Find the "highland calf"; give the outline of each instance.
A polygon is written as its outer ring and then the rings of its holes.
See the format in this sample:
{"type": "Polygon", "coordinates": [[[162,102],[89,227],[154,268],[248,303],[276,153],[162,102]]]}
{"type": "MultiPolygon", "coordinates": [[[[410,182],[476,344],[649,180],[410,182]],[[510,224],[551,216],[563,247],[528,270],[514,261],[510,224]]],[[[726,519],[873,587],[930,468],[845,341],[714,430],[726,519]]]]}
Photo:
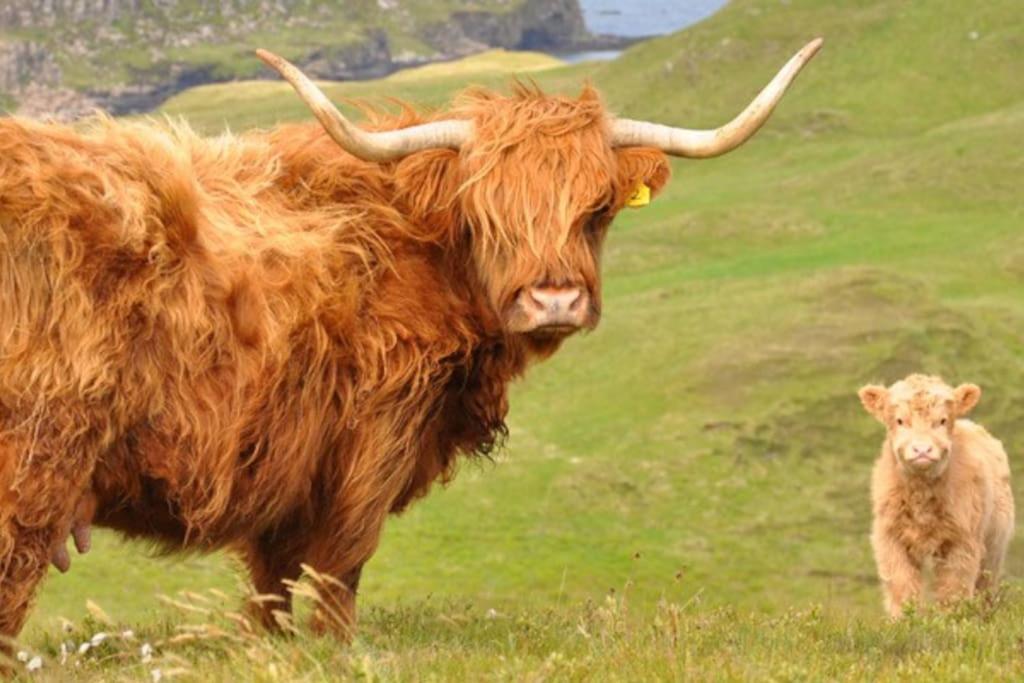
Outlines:
{"type": "MultiPolygon", "coordinates": [[[[266,52],[260,56],[289,80],[323,124],[289,125],[239,136],[203,140],[187,128],[100,120],[84,130],[9,118],[0,121],[0,636],[16,635],[49,561],[66,570],[68,535],[84,551],[90,523],[153,540],[170,550],[232,550],[244,557],[257,592],[281,594],[305,563],[339,582],[314,622],[346,637],[354,621],[354,598],[363,565],[376,549],[384,520],[453,475],[458,455],[487,454],[504,432],[508,384],[534,362],[553,354],[571,333],[597,326],[601,311],[599,255],[611,221],[638,190],[658,192],[670,176],[666,154],[696,158],[725,154],[754,134],[821,42],[814,41],[797,54],[737,118],[719,130],[695,131],[612,117],[590,87],[574,100],[520,87],[511,97],[473,89],[444,115],[379,118],[371,131],[351,124],[295,67],[266,52]]],[[[256,616],[270,627],[285,595],[256,616]]]]}
{"type": "Polygon", "coordinates": [[[997,586],[1014,526],[1014,509],[1008,461],[1002,444],[979,425],[961,418],[973,408],[982,394],[977,386],[966,383],[953,389],[937,377],[916,374],[887,387],[871,385],[858,392],[864,408],[887,427],[887,436],[873,471],[872,488],[874,520],[871,538],[888,613],[895,618],[901,615],[905,605],[920,601],[925,594],[923,571],[930,563],[934,572],[934,595],[944,605],[997,586]]]}

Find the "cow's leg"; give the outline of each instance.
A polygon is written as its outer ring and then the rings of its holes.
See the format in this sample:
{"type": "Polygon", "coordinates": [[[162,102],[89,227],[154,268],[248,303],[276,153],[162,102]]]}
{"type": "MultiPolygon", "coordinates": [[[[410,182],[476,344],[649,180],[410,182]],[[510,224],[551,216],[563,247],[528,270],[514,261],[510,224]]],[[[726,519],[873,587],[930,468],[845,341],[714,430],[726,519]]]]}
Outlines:
{"type": "MultiPolygon", "coordinates": [[[[319,632],[330,632],[346,643],[353,636],[356,620],[356,595],[363,566],[377,550],[385,521],[415,482],[422,462],[436,461],[436,434],[427,427],[432,403],[402,392],[401,398],[384,392],[374,396],[379,405],[364,405],[365,414],[376,417],[360,420],[351,443],[342,444],[336,460],[339,466],[324,477],[318,496],[325,504],[307,537],[309,544],[303,561],[326,579],[316,584],[322,601],[313,614],[312,627],[319,632]]],[[[439,466],[423,479],[430,480],[441,473],[439,466]]]]}
{"type": "Polygon", "coordinates": [[[0,562],[0,636],[11,639],[18,634],[24,623],[37,587],[46,573],[54,540],[59,530],[54,527],[25,527],[15,522],[8,522],[2,531],[4,548],[3,558],[0,562]]]}
{"type": "MultiPolygon", "coordinates": [[[[314,612],[312,626],[317,632],[330,632],[346,643],[353,635],[356,622],[356,595],[362,568],[377,549],[385,520],[407,484],[415,466],[416,453],[370,447],[356,451],[363,460],[352,463],[335,491],[330,507],[309,540],[305,561],[315,571],[327,577],[317,585],[322,602],[314,612]]],[[[365,425],[361,434],[369,444],[387,444],[389,439],[384,436],[401,432],[397,424],[378,425],[383,434],[365,425]]]]}
{"type": "MultiPolygon", "coordinates": [[[[32,464],[14,462],[0,478],[0,569],[0,635],[11,639],[18,634],[25,620],[37,587],[43,577],[58,545],[64,543],[77,503],[88,483],[80,472],[67,472],[59,468],[36,467],[32,464]]],[[[8,451],[3,457],[11,458],[8,451]]]]}
{"type": "Polygon", "coordinates": [[[73,528],[77,506],[90,489],[90,481],[101,446],[100,431],[92,429],[86,415],[46,415],[35,413],[30,418],[14,422],[19,426],[11,428],[0,425],[0,571],[0,636],[11,638],[17,635],[23,625],[36,590],[58,546],[65,542],[69,529],[73,528]]]}
{"type": "Polygon", "coordinates": [[[344,558],[336,555],[332,551],[336,546],[330,537],[318,535],[308,545],[306,538],[296,534],[293,538],[302,538],[302,543],[286,541],[288,537],[265,535],[245,548],[245,557],[258,599],[249,603],[249,611],[258,623],[268,630],[277,631],[281,626],[274,612],[292,613],[292,595],[283,582],[287,580],[298,580],[302,573],[302,564],[307,562],[327,579],[315,586],[321,597],[321,604],[315,607],[312,619],[312,627],[317,633],[332,632],[345,641],[350,638],[355,621],[355,597],[362,565],[354,568],[345,568],[344,558]]]}
{"type": "MultiPolygon", "coordinates": [[[[356,625],[356,597],[364,561],[353,565],[353,561],[343,555],[333,562],[327,554],[331,552],[332,544],[311,546],[310,566],[326,577],[316,585],[320,598],[319,604],[315,607],[312,617],[311,626],[316,633],[332,633],[339,639],[346,642],[350,640],[354,634],[356,625]]],[[[372,546],[376,548],[377,540],[375,538],[372,546]]],[[[370,549],[367,558],[373,553],[370,549]]]]}
{"type": "Polygon", "coordinates": [[[299,533],[268,532],[248,544],[245,548],[244,553],[257,599],[249,603],[249,613],[265,628],[272,631],[279,630],[281,626],[274,612],[290,613],[292,608],[292,596],[284,584],[284,580],[297,580],[301,573],[301,565],[306,539],[299,533]]]}

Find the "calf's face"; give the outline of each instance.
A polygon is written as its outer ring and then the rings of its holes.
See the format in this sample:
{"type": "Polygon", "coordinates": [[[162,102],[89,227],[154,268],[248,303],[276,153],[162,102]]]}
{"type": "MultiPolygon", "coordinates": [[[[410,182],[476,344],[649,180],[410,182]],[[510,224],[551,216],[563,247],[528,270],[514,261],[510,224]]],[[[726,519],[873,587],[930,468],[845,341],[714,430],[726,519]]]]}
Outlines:
{"type": "Polygon", "coordinates": [[[921,375],[912,375],[888,388],[877,385],[868,385],[859,390],[859,396],[865,409],[887,427],[887,440],[898,465],[908,472],[935,476],[944,472],[952,455],[953,436],[957,418],[966,415],[977,403],[981,394],[980,388],[973,384],[962,384],[954,389],[937,377],[921,375]]]}

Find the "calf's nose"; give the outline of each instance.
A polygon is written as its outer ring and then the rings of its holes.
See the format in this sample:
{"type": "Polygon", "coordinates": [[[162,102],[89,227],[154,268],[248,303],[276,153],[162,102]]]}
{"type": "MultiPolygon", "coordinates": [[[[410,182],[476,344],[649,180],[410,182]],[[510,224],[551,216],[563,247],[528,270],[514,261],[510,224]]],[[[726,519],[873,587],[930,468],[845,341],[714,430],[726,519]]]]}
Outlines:
{"type": "Polygon", "coordinates": [[[930,454],[933,449],[932,444],[912,444],[912,450],[916,456],[926,456],[930,454]]]}

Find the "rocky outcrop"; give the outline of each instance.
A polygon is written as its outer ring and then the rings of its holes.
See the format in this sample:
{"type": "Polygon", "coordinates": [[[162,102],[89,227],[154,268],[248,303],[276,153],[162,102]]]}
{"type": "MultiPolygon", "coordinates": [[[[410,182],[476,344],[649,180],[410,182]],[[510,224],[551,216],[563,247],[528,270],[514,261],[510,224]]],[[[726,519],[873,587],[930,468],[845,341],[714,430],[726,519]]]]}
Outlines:
{"type": "Polygon", "coordinates": [[[7,0],[0,4],[0,25],[9,28],[54,28],[60,23],[74,23],[88,22],[109,23],[129,13],[139,12],[142,4],[141,0],[7,0]]]}
{"type": "Polygon", "coordinates": [[[578,0],[527,0],[511,12],[499,14],[481,10],[454,12],[448,20],[425,27],[422,35],[433,46],[443,51],[456,51],[463,54],[491,47],[539,50],[568,49],[588,37],[578,0]]]}
{"type": "Polygon", "coordinates": [[[102,108],[99,102],[84,94],[65,87],[52,87],[34,84],[30,84],[18,92],[15,114],[40,119],[53,119],[59,121],[70,122],[90,115],[102,108]]]}
{"type": "Polygon", "coordinates": [[[370,31],[365,41],[349,45],[319,47],[312,50],[301,60],[304,70],[313,77],[338,80],[353,80],[380,77],[394,70],[388,35],[384,31],[376,29],[370,31]]]}
{"type": "Polygon", "coordinates": [[[11,93],[18,92],[27,85],[34,82],[40,85],[55,86],[61,82],[61,71],[49,50],[41,44],[34,42],[6,41],[0,43],[0,91],[11,93]]]}
{"type": "Polygon", "coordinates": [[[61,71],[52,54],[44,45],[30,41],[0,42],[0,92],[3,96],[3,104],[12,108],[20,114],[36,117],[51,117],[60,120],[74,120],[95,110],[98,104],[86,95],[61,86],[61,71]]]}
{"type": "Polygon", "coordinates": [[[435,0],[201,0],[0,0],[0,102],[32,100],[31,112],[59,102],[66,117],[98,105],[117,115],[150,110],[175,93],[198,84],[269,75],[252,56],[251,35],[261,35],[261,47],[280,48],[315,78],[343,80],[378,77],[405,66],[458,57],[494,47],[512,49],[569,50],[593,40],[586,31],[578,0],[477,0],[466,10],[467,3],[435,0]],[[451,8],[445,21],[420,19],[438,16],[438,3],[451,8]],[[400,38],[403,45],[422,45],[428,49],[408,47],[395,56],[392,46],[400,38]],[[296,53],[295,45],[309,44],[305,52],[296,53]],[[282,35],[280,46],[275,45],[275,36],[282,35]]]}

